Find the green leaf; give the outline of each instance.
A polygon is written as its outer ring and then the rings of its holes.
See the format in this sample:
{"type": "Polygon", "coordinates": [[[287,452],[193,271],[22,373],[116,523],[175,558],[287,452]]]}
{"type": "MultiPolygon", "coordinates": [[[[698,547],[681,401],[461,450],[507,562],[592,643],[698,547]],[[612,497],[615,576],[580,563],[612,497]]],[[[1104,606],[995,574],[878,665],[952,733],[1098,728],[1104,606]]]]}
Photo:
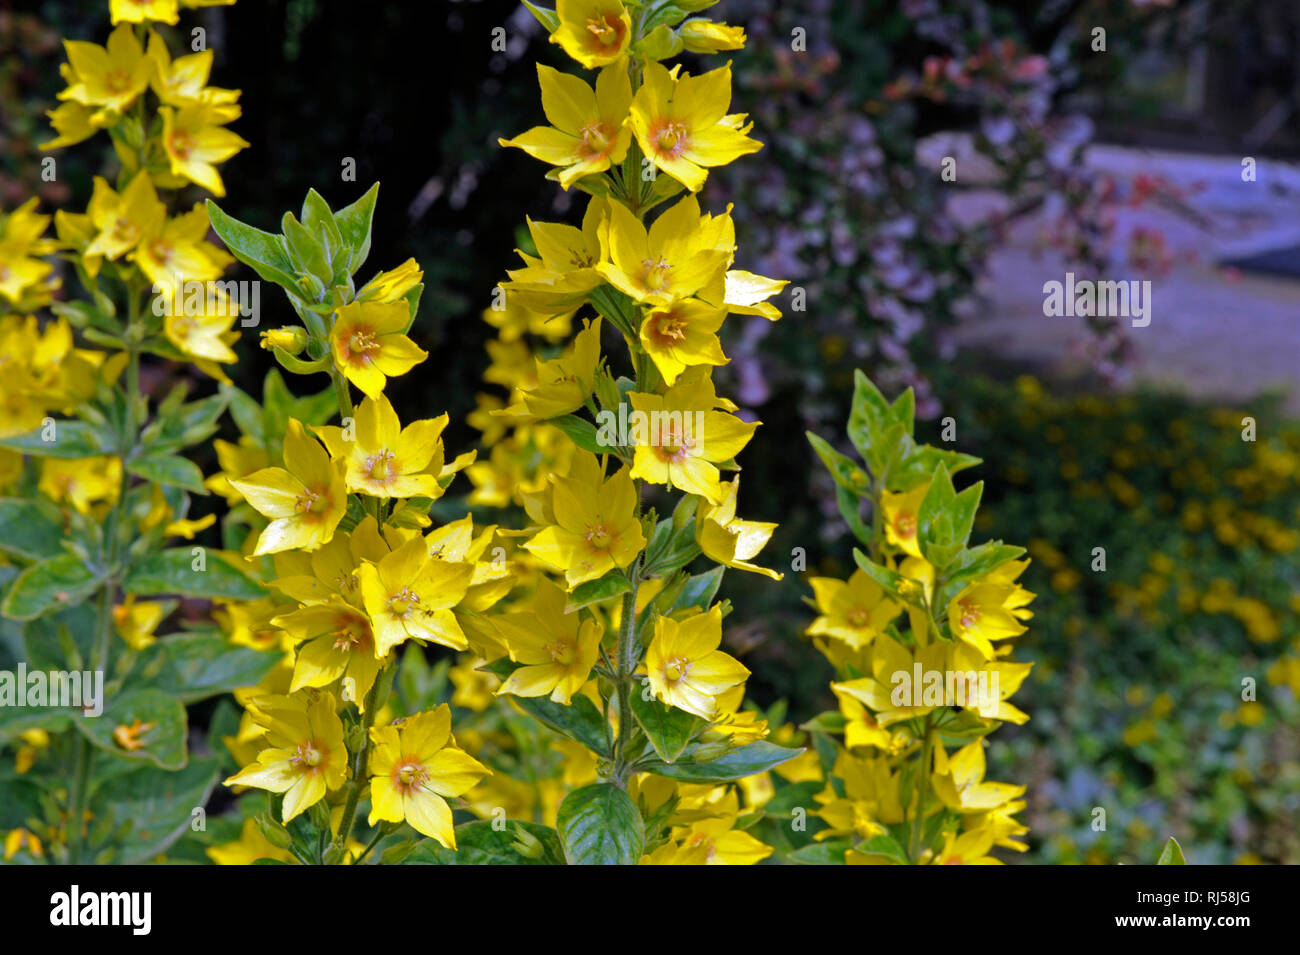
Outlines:
{"type": "Polygon", "coordinates": [[[188,459],[174,454],[150,456],[131,461],[128,467],[129,473],[156,484],[176,486],[196,494],[205,495],[209,493],[203,483],[203,476],[198,466],[188,459]]]}
{"type": "Polygon", "coordinates": [[[838,486],[860,497],[866,495],[870,489],[870,479],[866,472],[848,457],[837,451],[827,442],[819,436],[811,432],[806,432],[806,437],[838,486]]]}
{"type": "Polygon", "coordinates": [[[1187,861],[1179,843],[1173,836],[1170,836],[1164,848],[1157,861],[1156,865],[1186,865],[1187,861]]]}
{"type": "Polygon", "coordinates": [[[696,762],[691,759],[691,750],[675,763],[665,763],[657,760],[642,764],[640,768],[661,776],[688,782],[713,783],[732,781],[765,772],[800,755],[805,749],[781,747],[767,741],[760,740],[729,751],[715,759],[703,762],[696,762]]]}
{"type": "Polygon", "coordinates": [[[595,783],[572,792],[563,800],[558,813],[558,830],[567,863],[573,865],[635,865],[641,857],[644,844],[643,821],[636,806],[625,791],[606,783],[595,783]]]}
{"type": "Polygon", "coordinates": [[[140,864],[152,861],[192,828],[196,810],[204,806],[218,780],[220,765],[215,757],[191,760],[179,772],[148,766],[114,776],[100,786],[91,801],[91,808],[96,817],[111,815],[116,823],[129,823],[114,833],[113,844],[118,854],[111,860],[116,864],[140,864]]]}
{"type": "Polygon", "coordinates": [[[621,570],[615,568],[599,578],[585,582],[574,589],[568,596],[565,613],[573,612],[580,608],[616,597],[631,590],[631,583],[621,570]]]}
{"type": "Polygon", "coordinates": [[[814,842],[802,847],[787,855],[786,859],[792,864],[815,865],[845,865],[845,853],[853,847],[848,840],[828,840],[823,842],[814,842]]]}
{"type": "Polygon", "coordinates": [[[888,860],[891,864],[908,865],[909,860],[902,846],[892,837],[886,834],[879,834],[860,843],[856,846],[857,851],[865,855],[878,857],[888,860]]]}
{"type": "Polygon", "coordinates": [[[211,226],[235,258],[252,268],[263,279],[279,285],[295,296],[301,297],[301,290],[294,275],[294,268],[282,237],[257,229],[229,216],[209,198],[206,203],[211,226]]]}
{"type": "Polygon", "coordinates": [[[493,820],[478,820],[456,826],[456,850],[450,850],[431,840],[426,840],[404,860],[404,864],[438,865],[565,865],[564,852],[558,834],[550,826],[517,820],[509,820],[502,829],[497,829],[493,820]]]}
{"type": "Polygon", "coordinates": [[[928,481],[939,467],[945,467],[950,476],[982,462],[980,458],[958,452],[936,448],[929,445],[913,446],[911,451],[890,470],[890,485],[902,493],[928,481]]]}
{"type": "Polygon", "coordinates": [[[644,564],[641,572],[643,577],[664,576],[685,566],[700,554],[701,550],[694,537],[694,522],[687,522],[683,527],[676,527],[673,518],[667,518],[657,523],[645,550],[644,564]]]}
{"type": "Polygon", "coordinates": [[[716,595],[726,568],[720,565],[706,572],[688,577],[684,586],[667,612],[674,613],[691,608],[707,610],[716,595]]]}
{"type": "Polygon", "coordinates": [[[875,563],[863,552],[855,549],[854,554],[855,562],[867,575],[893,597],[912,606],[923,607],[924,590],[904,575],[875,563]]]}
{"type": "Polygon", "coordinates": [[[33,456],[72,459],[116,453],[116,448],[105,428],[92,426],[84,422],[68,420],[56,420],[52,426],[50,440],[45,440],[45,426],[39,427],[31,431],[0,440],[1,447],[33,456]]]}
{"type": "Polygon", "coordinates": [[[256,685],[276,664],[278,655],[231,644],[223,634],[212,632],[187,632],[166,637],[152,644],[142,652],[138,667],[142,679],[137,686],[164,690],[187,704],[233,690],[256,685]]]}
{"type": "Polygon", "coordinates": [[[661,760],[668,765],[675,762],[685,750],[693,737],[704,727],[705,723],[697,717],[678,708],[668,706],[654,699],[645,699],[643,692],[634,687],[630,697],[633,716],[641,727],[661,760]]]}
{"type": "Polygon", "coordinates": [[[355,273],[366,260],[370,251],[373,214],[376,205],[379,183],[376,182],[364,195],[355,202],[335,212],[334,217],[343,241],[351,251],[348,257],[347,266],[349,273],[355,273]]]}
{"type": "Polygon", "coordinates": [[[144,689],[131,691],[112,698],[102,714],[96,717],[82,716],[74,722],[82,734],[98,747],[123,759],[150,763],[164,769],[176,770],[185,766],[188,758],[186,742],[187,728],[186,712],[181,702],[162,690],[144,689]],[[117,726],[134,726],[137,720],[145,730],[139,734],[140,749],[127,750],[113,738],[117,726]]]}
{"type": "Polygon", "coordinates": [[[142,434],[142,444],[152,457],[166,451],[173,451],[194,445],[208,438],[217,430],[219,418],[226,408],[228,401],[224,389],[232,387],[223,385],[223,393],[168,409],[160,408],[157,417],[142,434]]]}
{"type": "Polygon", "coordinates": [[[609,727],[601,712],[587,696],[575,695],[568,706],[554,702],[544,697],[530,698],[510,695],[517,706],[551,729],[579,742],[601,757],[611,758],[608,739],[609,727]]]}
{"type": "Polygon", "coordinates": [[[0,610],[6,616],[20,620],[31,620],[48,613],[82,602],[98,588],[102,579],[101,574],[87,566],[83,557],[71,554],[61,554],[27,567],[12,584],[0,610]]]}
{"type": "Polygon", "coordinates": [[[848,436],[877,479],[881,476],[888,451],[886,433],[893,422],[892,410],[881,393],[863,372],[855,371],[855,387],[847,429],[848,436]]]}
{"type": "Polygon", "coordinates": [[[341,283],[346,281],[350,251],[343,240],[333,213],[326,201],[314,188],[309,188],[303,204],[300,217],[303,225],[320,243],[331,266],[331,281],[341,283]]]}
{"type": "MultiPolygon", "coordinates": [[[[290,213],[286,212],[282,218],[282,228],[289,253],[297,272],[311,274],[318,279],[324,290],[333,282],[333,268],[324,247],[318,239],[310,232],[290,213]]],[[[323,296],[315,299],[320,302],[323,296]]]]}
{"type": "MultiPolygon", "coordinates": [[[[50,706],[38,707],[23,707],[15,705],[0,706],[0,746],[14,742],[23,733],[33,730],[43,730],[50,733],[60,732],[68,728],[77,711],[71,708],[62,708],[50,706]]],[[[22,688],[14,687],[17,691],[22,692],[22,688]]]]}
{"type": "Polygon", "coordinates": [[[522,0],[523,4],[544,28],[550,33],[554,33],[558,28],[560,24],[558,13],[554,10],[535,5],[527,0],[522,0]]]}
{"type": "Polygon", "coordinates": [[[614,453],[616,449],[601,443],[599,439],[597,430],[593,423],[573,414],[567,414],[555,418],[547,419],[546,423],[553,425],[563,432],[572,442],[582,449],[597,455],[602,455],[614,453]]]}
{"type": "Polygon", "coordinates": [[[918,513],[917,536],[923,555],[940,572],[964,546],[964,540],[958,541],[958,530],[956,524],[957,496],[947,471],[941,466],[936,472],[922,501],[918,513]]]}
{"type": "Polygon", "coordinates": [[[986,575],[1007,562],[1018,558],[1025,553],[1024,548],[1005,544],[1000,541],[987,541],[974,548],[965,549],[949,563],[940,579],[935,602],[937,607],[946,608],[949,602],[970,582],[986,575]]]}
{"type": "Polygon", "coordinates": [[[142,597],[168,594],[211,599],[257,600],[267,594],[263,587],[216,552],[197,547],[178,547],[147,555],[131,568],[123,585],[126,591],[142,597]],[[202,552],[204,570],[197,570],[192,567],[198,556],[195,551],[202,552]]]}
{"type": "Polygon", "coordinates": [[[64,536],[62,517],[57,508],[42,498],[0,498],[0,552],[28,560],[39,560],[59,555],[63,552],[62,543],[64,536]]]}

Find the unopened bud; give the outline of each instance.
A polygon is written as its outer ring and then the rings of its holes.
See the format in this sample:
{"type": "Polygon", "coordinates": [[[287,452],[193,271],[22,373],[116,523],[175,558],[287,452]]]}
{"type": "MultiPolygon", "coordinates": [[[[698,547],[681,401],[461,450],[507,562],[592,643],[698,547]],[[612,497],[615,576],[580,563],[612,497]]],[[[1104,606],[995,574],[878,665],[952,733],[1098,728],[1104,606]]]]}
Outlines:
{"type": "Polygon", "coordinates": [[[267,350],[278,349],[292,355],[298,355],[305,349],[310,338],[304,328],[296,327],[284,327],[268,330],[261,333],[261,347],[267,350]]]}

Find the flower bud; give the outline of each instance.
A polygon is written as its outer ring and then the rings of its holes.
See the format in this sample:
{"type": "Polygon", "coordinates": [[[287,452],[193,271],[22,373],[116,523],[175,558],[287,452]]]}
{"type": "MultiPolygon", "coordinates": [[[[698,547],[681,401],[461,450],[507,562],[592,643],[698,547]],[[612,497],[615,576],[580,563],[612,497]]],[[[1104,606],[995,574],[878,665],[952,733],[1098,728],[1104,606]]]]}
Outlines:
{"type": "Polygon", "coordinates": [[[308,343],[309,337],[305,329],[298,327],[282,327],[261,332],[261,347],[267,350],[278,349],[295,356],[302,352],[308,343]]]}
{"type": "Polygon", "coordinates": [[[292,845],[292,837],[286,828],[265,813],[260,813],[255,817],[256,825],[265,839],[277,848],[286,850],[292,845]]]}
{"type": "Polygon", "coordinates": [[[685,22],[678,28],[678,35],[688,51],[699,53],[714,53],[725,50],[738,50],[744,47],[746,36],[743,28],[702,19],[693,19],[685,22]]]}

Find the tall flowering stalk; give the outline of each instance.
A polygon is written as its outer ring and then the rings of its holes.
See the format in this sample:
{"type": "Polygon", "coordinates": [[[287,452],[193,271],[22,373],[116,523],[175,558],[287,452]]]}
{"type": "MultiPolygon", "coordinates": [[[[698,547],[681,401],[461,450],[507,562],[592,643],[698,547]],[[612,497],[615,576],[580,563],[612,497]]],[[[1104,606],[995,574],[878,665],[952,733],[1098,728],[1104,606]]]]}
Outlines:
{"type": "Polygon", "coordinates": [[[998,864],[991,852],[995,845],[1023,852],[1026,827],[1014,817],[1024,806],[1025,787],[986,780],[985,737],[1004,722],[1024,723],[1029,717],[1009,702],[1033,665],[1010,661],[1011,641],[1023,633],[1033,595],[1016,582],[1027,566],[1023,549],[996,541],[968,546],[983,484],[956,491],[950,475],[979,463],[968,455],[914,443],[913,393],[909,388],[891,405],[860,371],[847,432],[863,463],[851,459],[814,434],[808,438],[835,480],[841,513],[864,548],[853,553],[859,568],[848,579],[810,578],[817,616],[807,631],[837,671],[833,689],[841,709],[816,718],[806,727],[824,740],[842,736],[842,744],[818,748],[830,774],[817,798],[823,828],[794,856],[813,861],[859,864],[998,864]],[[864,502],[871,514],[869,526],[860,515],[864,502]]]}
{"type": "Polygon", "coordinates": [[[157,25],[179,23],[178,3],[110,4],[113,29],[103,44],[67,39],[60,105],[48,114],[56,135],[44,144],[46,171],[59,177],[59,151],[106,133],[112,146],[111,178],[97,177],[85,212],[57,210],[53,239],[34,199],[0,218],[0,576],[1,612],[32,678],[20,691],[41,688],[40,699],[16,700],[0,689],[0,743],[17,747],[16,773],[0,784],[9,830],[5,855],[78,863],[143,861],[162,851],[180,835],[217,777],[215,762],[188,753],[185,704],[226,690],[264,671],[262,655],[229,647],[222,635],[200,629],[183,634],[173,621],[178,598],[248,599],[261,591],[227,556],[185,543],[215,519],[190,520],[191,495],[207,494],[199,468],[182,453],[211,435],[226,405],[224,394],[186,402],[187,385],[178,381],[160,401],[141,385],[141,367],[150,355],[225,381],[222,365],[234,361],[235,321],[248,316],[250,305],[217,280],[234,260],[206,238],[208,215],[193,189],[223,194],[218,167],[248,144],[227,126],[240,117],[239,91],[208,85],[214,55],[195,40],[193,50],[174,57],[157,25]],[[155,818],[141,819],[131,802],[140,791],[160,793],[155,818]],[[227,654],[225,667],[200,679],[184,662],[227,654]],[[78,290],[67,296],[62,278],[75,275],[78,290]]]}
{"type": "Polygon", "coordinates": [[[739,478],[725,479],[757,428],[714,388],[712,369],[727,362],[716,333],[730,314],[780,318],[770,300],[786,283],[734,268],[737,244],[729,211],[705,212],[696,198],[710,171],[760,148],[743,114],[731,113],[730,65],[695,74],[662,63],[684,49],[709,54],[743,47],[744,30],[686,15],[712,5],[594,1],[531,9],[563,50],[594,77],[537,68],[546,123],[502,141],[554,167],[547,178],[590,195],[580,226],[529,221],[530,244],[487,318],[502,328],[490,375],[513,391],[505,407],[483,400],[474,422],[498,440],[493,455],[471,471],[479,500],[501,504],[518,495],[531,519],[521,555],[548,575],[495,624],[500,645],[487,668],[504,680],[497,691],[595,754],[599,780],[571,791],[558,809],[558,836],[568,862],[756,862],[772,851],[747,832],[734,782],[761,773],[799,754],[766,741],[766,724],[741,708],[748,669],[720,647],[727,604],[714,599],[722,573],[729,567],[780,579],[780,574],[752,563],[776,525],[741,520],[736,511],[739,478]],[[534,357],[524,342],[524,333],[558,344],[534,357]],[[518,455],[539,451],[543,466],[519,466],[518,455]],[[693,575],[687,568],[702,555],[716,567],[693,575]],[[567,346],[560,336],[571,326],[579,329],[567,346]]]}

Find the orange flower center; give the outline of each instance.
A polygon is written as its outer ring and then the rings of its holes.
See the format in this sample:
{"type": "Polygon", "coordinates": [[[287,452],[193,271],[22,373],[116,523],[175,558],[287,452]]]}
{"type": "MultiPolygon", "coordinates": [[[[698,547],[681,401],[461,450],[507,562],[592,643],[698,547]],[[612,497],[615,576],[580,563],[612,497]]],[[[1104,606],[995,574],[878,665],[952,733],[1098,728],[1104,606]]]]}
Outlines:
{"type": "Polygon", "coordinates": [[[653,313],[650,334],[662,347],[669,347],[683,341],[686,336],[687,322],[675,312],[669,312],[653,313]]]}
{"type": "Polygon", "coordinates": [[[676,158],[685,147],[688,129],[685,124],[678,122],[667,122],[658,128],[655,138],[656,145],[661,152],[670,154],[676,158]]]}
{"type": "Polygon", "coordinates": [[[588,150],[596,156],[602,156],[611,150],[613,143],[609,136],[605,134],[602,121],[595,121],[584,126],[581,130],[581,137],[588,150]]]}
{"type": "Polygon", "coordinates": [[[851,627],[860,629],[868,626],[871,618],[869,611],[863,608],[855,608],[847,614],[847,620],[851,627]]]}
{"type": "Polygon", "coordinates": [[[586,28],[599,46],[607,47],[619,43],[623,34],[622,23],[617,18],[608,13],[602,13],[597,16],[587,19],[586,28]]]}
{"type": "Polygon", "coordinates": [[[905,512],[899,514],[894,523],[896,533],[901,538],[910,538],[915,536],[917,524],[916,516],[910,513],[905,512]]]}
{"type": "Polygon", "coordinates": [[[588,525],[585,538],[592,548],[598,550],[608,550],[617,538],[609,528],[606,523],[602,522],[594,525],[588,525]]]}
{"type": "Polygon", "coordinates": [[[974,626],[980,619],[982,614],[978,605],[971,598],[966,598],[958,602],[961,613],[960,620],[962,627],[967,628],[974,626]]]}
{"type": "Polygon", "coordinates": [[[371,331],[367,329],[356,329],[345,339],[350,358],[355,358],[367,363],[372,360],[373,354],[381,350],[381,346],[377,336],[371,331]]]}
{"type": "Polygon", "coordinates": [[[337,628],[333,634],[335,638],[333,648],[341,651],[354,652],[360,649],[368,649],[371,641],[370,629],[368,623],[364,620],[351,615],[343,615],[336,620],[337,628]]]}
{"type": "Polygon", "coordinates": [[[126,70],[120,68],[115,70],[111,70],[105,74],[104,82],[106,87],[110,92],[117,93],[121,93],[127,91],[131,86],[132,75],[126,70]]]}
{"type": "Polygon", "coordinates": [[[400,591],[390,597],[388,607],[390,614],[400,618],[404,616],[420,603],[420,597],[407,587],[403,587],[400,591]]]}
{"type": "Polygon", "coordinates": [[[195,147],[195,141],[190,134],[182,130],[173,130],[168,137],[168,148],[172,154],[182,159],[187,159],[195,147]]]}
{"type": "Polygon", "coordinates": [[[562,666],[570,666],[574,664],[577,656],[575,644],[569,640],[562,639],[552,644],[544,645],[543,649],[550,653],[553,662],[562,666]]]}
{"type": "MultiPolygon", "coordinates": [[[[328,509],[329,503],[328,498],[318,489],[307,489],[304,494],[296,499],[295,506],[298,515],[320,515],[328,509]]],[[[184,321],[187,325],[191,324],[188,319],[184,321]]]]}
{"type": "Polygon", "coordinates": [[[668,280],[672,265],[661,257],[656,261],[646,259],[642,263],[645,286],[652,290],[661,290],[668,280]]]}
{"type": "Polygon", "coordinates": [[[366,473],[373,479],[377,481],[386,481],[391,477],[395,476],[395,469],[391,466],[396,457],[392,451],[385,449],[366,458],[364,464],[366,473]]]}
{"type": "Polygon", "coordinates": [[[691,663],[687,658],[679,656],[672,656],[665,662],[663,675],[666,683],[675,683],[687,675],[691,667],[691,663]]]}
{"type": "Polygon", "coordinates": [[[290,758],[290,762],[307,771],[316,772],[328,764],[328,750],[324,747],[320,747],[315,740],[310,739],[300,743],[295,750],[295,755],[290,758]]]}
{"type": "Polygon", "coordinates": [[[395,767],[393,771],[393,783],[401,791],[405,793],[423,789],[428,781],[429,775],[423,764],[417,759],[410,757],[405,757],[395,767]]]}

